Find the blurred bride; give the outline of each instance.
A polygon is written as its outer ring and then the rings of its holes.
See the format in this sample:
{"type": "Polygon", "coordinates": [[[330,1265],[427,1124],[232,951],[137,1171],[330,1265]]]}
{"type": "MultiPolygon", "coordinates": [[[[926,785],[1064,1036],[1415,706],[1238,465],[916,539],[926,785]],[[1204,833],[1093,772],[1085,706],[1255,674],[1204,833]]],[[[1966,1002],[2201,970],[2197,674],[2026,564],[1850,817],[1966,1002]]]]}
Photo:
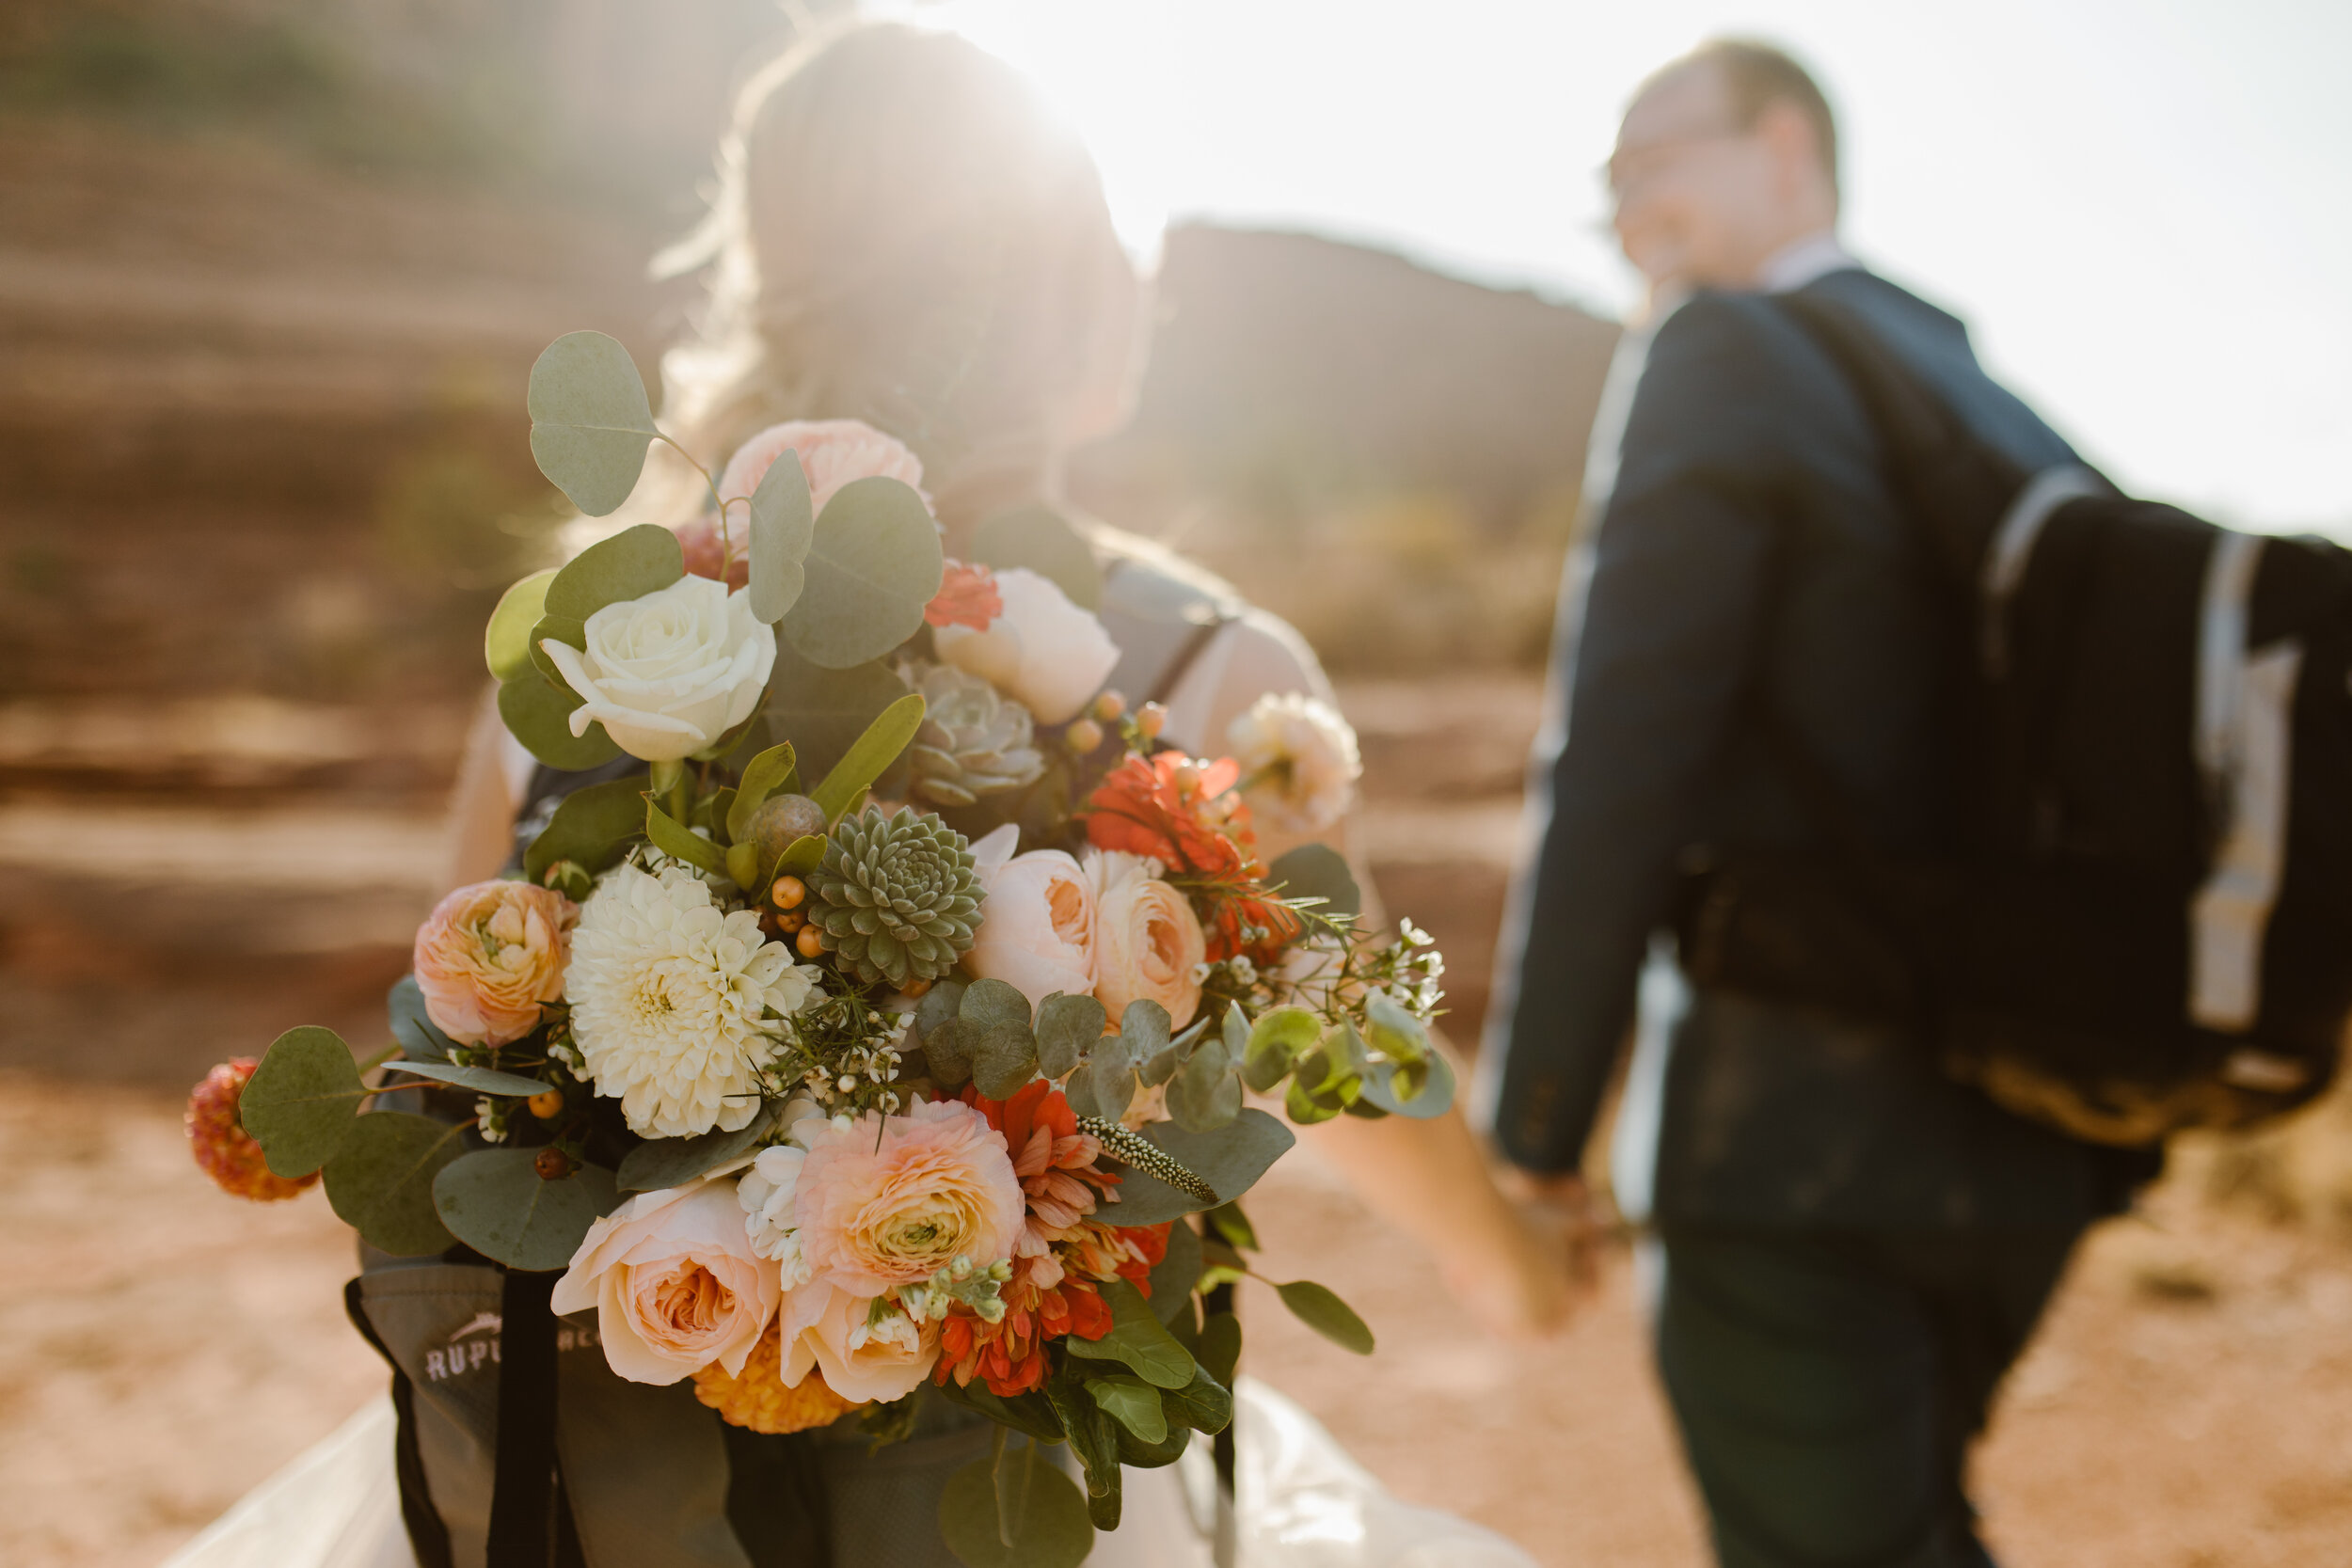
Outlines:
{"type": "MultiPolygon", "coordinates": [[[[1191,752],[1221,753],[1231,725],[1265,693],[1332,694],[1313,654],[1291,628],[1167,552],[1072,512],[1062,488],[1067,453],[1128,420],[1150,321],[1149,295],[1116,237],[1096,167],[1013,71],[959,37],[893,24],[857,24],[812,37],[757,75],[742,93],[708,221],[662,261],[669,271],[705,270],[709,293],[695,332],[664,357],[664,430],[713,467],[753,433],[791,419],[858,418],[899,438],[919,456],[951,556],[966,558],[975,527],[1009,508],[1042,504],[1078,524],[1104,572],[1103,616],[1125,655],[1111,686],[1167,706],[1166,739],[1191,752]]],[[[1239,1389],[1234,1506],[1224,1503],[1205,1451],[1165,1470],[1129,1472],[1125,1528],[1100,1540],[1091,1562],[1189,1568],[1217,1560],[1321,1568],[1526,1562],[1515,1548],[1473,1526],[1392,1500],[1297,1407],[1245,1377],[1239,1389]]],[[[1473,1318],[1489,1332],[1515,1335],[1553,1326],[1565,1309],[1565,1279],[1492,1184],[1481,1150],[1457,1114],[1433,1120],[1337,1118],[1303,1134],[1375,1212],[1426,1249],[1473,1318]]],[[[241,1505],[173,1561],[177,1568],[405,1564],[412,1560],[394,1479],[390,1405],[381,1402],[241,1505]]],[[[953,1562],[936,1537],[936,1483],[967,1457],[957,1424],[979,1419],[936,1400],[904,1462],[931,1441],[958,1449],[918,1477],[899,1464],[890,1491],[870,1490],[890,1457],[842,1446],[825,1461],[837,1568],[919,1568],[953,1562]],[[866,1529],[878,1495],[913,1528],[866,1529]]],[[[516,819],[579,781],[534,768],[490,722],[460,790],[461,882],[494,874],[512,855],[516,819]]],[[[661,446],[630,504],[596,532],[647,519],[679,527],[699,514],[704,491],[691,468],[661,446]]],[[[1287,838],[1269,832],[1269,857],[1310,835],[1346,847],[1344,816],[1287,838]]],[[[766,1561],[737,1551],[680,1561],[766,1561]]]]}

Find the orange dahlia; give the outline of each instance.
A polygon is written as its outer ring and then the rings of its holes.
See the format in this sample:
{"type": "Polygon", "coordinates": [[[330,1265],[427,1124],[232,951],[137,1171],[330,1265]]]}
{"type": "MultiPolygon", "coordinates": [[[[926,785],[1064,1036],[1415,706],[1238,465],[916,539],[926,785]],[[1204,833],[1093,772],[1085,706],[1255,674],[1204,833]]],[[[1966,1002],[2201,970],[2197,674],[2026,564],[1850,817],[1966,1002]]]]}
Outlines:
{"type": "Polygon", "coordinates": [[[259,1143],[242,1128],[238,1114],[239,1098],[259,1065],[258,1058],[242,1057],[215,1066],[190,1094],[183,1121],[196,1163],[224,1192],[260,1203],[294,1197],[320,1180],[319,1172],[290,1180],[270,1173],[259,1143]]]}
{"type": "Polygon", "coordinates": [[[779,1325],[772,1321],[747,1360],[740,1374],[730,1374],[716,1362],[692,1374],[697,1399],[731,1424],[766,1434],[787,1433],[828,1425],[860,1404],[836,1394],[825,1382],[819,1370],[812,1366],[798,1386],[787,1386],[780,1381],[781,1351],[779,1325]]]}

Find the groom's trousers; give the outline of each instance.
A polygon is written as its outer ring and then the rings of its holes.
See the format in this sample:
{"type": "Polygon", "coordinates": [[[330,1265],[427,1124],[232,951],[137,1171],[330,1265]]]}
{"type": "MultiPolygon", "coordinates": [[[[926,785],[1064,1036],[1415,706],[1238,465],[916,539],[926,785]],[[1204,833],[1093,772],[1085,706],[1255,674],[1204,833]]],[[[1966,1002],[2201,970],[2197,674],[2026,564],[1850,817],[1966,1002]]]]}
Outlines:
{"type": "Polygon", "coordinates": [[[1661,1373],[1710,1515],[1722,1568],[1991,1568],[1962,1485],[1964,1458],[2000,1378],[2025,1345],[2080,1229],[1829,1233],[1667,1226],[1661,1232],[1666,1260],[1656,1335],[1661,1373]]]}

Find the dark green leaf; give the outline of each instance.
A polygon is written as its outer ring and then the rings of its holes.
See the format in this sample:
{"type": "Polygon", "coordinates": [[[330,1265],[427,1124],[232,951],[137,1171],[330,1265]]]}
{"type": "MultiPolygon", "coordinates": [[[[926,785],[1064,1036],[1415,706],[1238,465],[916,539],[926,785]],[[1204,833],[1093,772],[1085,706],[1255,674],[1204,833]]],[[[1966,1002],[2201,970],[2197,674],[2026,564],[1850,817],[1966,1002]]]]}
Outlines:
{"type": "Polygon", "coordinates": [[[836,670],[863,664],[894,651],[923,625],[924,611],[940,588],[945,564],[937,527],[917,493],[899,481],[877,477],[854,480],[834,494],[818,518],[805,562],[806,587],[781,624],[785,638],[810,661],[836,670]]]}
{"type": "Polygon", "coordinates": [[[1055,582],[1073,602],[1091,611],[1101,607],[1102,573],[1090,546],[1062,515],[1041,504],[1032,504],[991,515],[975,530],[972,558],[996,569],[1025,567],[1055,582]]]}
{"type": "Polygon", "coordinates": [[[1045,1076],[1059,1079],[1072,1072],[1102,1039],[1106,1015],[1102,1004],[1090,995],[1050,994],[1038,1008],[1036,1030],[1039,1060],[1045,1076]]]}
{"type": "Polygon", "coordinates": [[[1178,1314],[1188,1307],[1190,1292],[1201,1271],[1201,1245],[1199,1234],[1186,1221],[1179,1220],[1170,1226],[1166,1253],[1161,1262],[1152,1268],[1149,1276],[1152,1307],[1164,1323],[1173,1324],[1178,1314]]]}
{"type": "Polygon", "coordinates": [[[1214,1230],[1234,1248],[1260,1250],[1261,1244],[1251,1223],[1238,1203],[1228,1202],[1207,1212],[1205,1218],[1214,1230]]]}
{"type": "Polygon", "coordinates": [[[1136,1089],[1136,1072],[1120,1052],[1102,1052],[1082,1063],[1066,1085],[1066,1095],[1076,1113],[1114,1121],[1120,1118],[1131,1104],[1136,1089]]]}
{"type": "Polygon", "coordinates": [[[436,1211],[453,1234],[478,1252],[511,1268],[528,1272],[545,1272],[566,1267],[595,1220],[611,1212],[621,1201],[612,1172],[584,1164],[561,1180],[543,1180],[534,1165],[537,1150],[519,1148],[495,1148],[468,1153],[445,1165],[433,1180],[436,1211]]]}
{"type": "Polygon", "coordinates": [[[1311,1126],[1332,1119],[1346,1108],[1346,1102],[1335,1093],[1310,1090],[1302,1081],[1293,1080],[1286,1092],[1284,1108],[1286,1116],[1295,1123],[1311,1126]]]}
{"type": "MultiPolygon", "coordinates": [[[[973,1082],[982,1094],[997,1101],[1008,1100],[1037,1076],[1038,1062],[1034,1037],[1025,1022],[1011,1018],[982,1027],[971,1056],[973,1082]]],[[[968,1015],[961,1022],[971,1024],[968,1015]]]]}
{"type": "Polygon", "coordinates": [[[390,1033],[409,1060],[447,1060],[454,1043],[430,1021],[420,987],[412,974],[393,984],[387,1000],[390,1033]]]}
{"type": "Polygon", "coordinates": [[[727,838],[731,844],[743,844],[757,809],[774,794],[795,792],[798,778],[794,747],[788,742],[770,747],[757,754],[745,766],[724,818],[727,838]]]}
{"type": "Polygon", "coordinates": [[[1021,1464],[1025,1505],[1016,1526],[1003,1518],[998,1506],[998,1481],[989,1460],[968,1465],[949,1477],[939,1505],[940,1530],[947,1545],[968,1568],[1079,1568],[1092,1549],[1095,1532],[1080,1489],[1031,1446],[1024,1445],[1007,1459],[1021,1464]]]}
{"type": "Polygon", "coordinates": [[[283,1178],[298,1178],[318,1170],[342,1148],[367,1092],[346,1044],[335,1032],[319,1026],[302,1026],[287,1031],[271,1045],[240,1096],[239,1114],[244,1129],[261,1144],[269,1171],[283,1178]]]}
{"type": "Polygon", "coordinates": [[[578,697],[546,680],[534,669],[502,684],[499,689],[499,711],[507,729],[537,760],[562,771],[586,771],[622,754],[599,723],[591,722],[582,736],[575,736],[569,728],[569,715],[580,705],[578,697]]]}
{"type": "Polygon", "coordinates": [[[955,1094],[973,1080],[976,1059],[985,1031],[964,1020],[951,1017],[937,1024],[923,1037],[922,1047],[930,1075],[943,1090],[955,1094]]]}
{"type": "Polygon", "coordinates": [[[1087,1362],[1069,1362],[1043,1388],[1085,1472],[1089,1513],[1098,1529],[1116,1529],[1121,1500],[1118,1423],[1089,1395],[1081,1371],[1090,1367],[1087,1362]]]}
{"type": "Polygon", "coordinates": [[[811,663],[780,639],[764,713],[771,736],[793,744],[803,778],[821,777],[839,762],[873,722],[889,705],[909,694],[905,683],[883,663],[870,663],[845,670],[832,670],[811,663]]]}
{"type": "Polygon", "coordinates": [[[1063,1340],[1069,1354],[1090,1359],[1118,1361],[1156,1387],[1179,1388],[1190,1381],[1194,1365],[1191,1354],[1177,1341],[1134,1285],[1123,1279],[1114,1279],[1102,1286],[1102,1294],[1113,1312],[1113,1328],[1101,1339],[1089,1341],[1073,1335],[1063,1340]]]}
{"type": "Polygon", "coordinates": [[[564,335],[543,351],[532,372],[528,393],[532,451],[542,472],[585,515],[602,517],[618,508],[632,491],[643,469],[649,442],[658,434],[643,381],[625,347],[604,333],[582,331],[564,335]]]}
{"type": "Polygon", "coordinates": [[[657,1139],[641,1143],[621,1160],[615,1185],[624,1193],[661,1190],[681,1185],[753,1150],[773,1127],[779,1108],[770,1101],[740,1131],[716,1131],[693,1137],[657,1139]]]}
{"type": "Polygon", "coordinates": [[[726,866],[723,852],[711,840],[701,837],[677,823],[649,800],[644,808],[646,836],[656,848],[714,875],[725,876],[726,866]]]}
{"type": "Polygon", "coordinates": [[[811,799],[823,808],[829,822],[837,823],[862,795],[898,760],[921,726],[927,707],[922,697],[911,693],[892,703],[870,724],[811,793],[811,799]]]}
{"type": "Polygon", "coordinates": [[[548,642],[556,641],[584,651],[586,644],[585,621],[570,617],[544,614],[526,634],[525,657],[531,666],[551,686],[569,698],[580,697],[547,649],[548,642]]]}
{"type": "Polygon", "coordinates": [[[1232,1388],[1242,1347],[1242,1330],[1237,1317],[1229,1311],[1211,1314],[1204,1322],[1200,1331],[1199,1359],[1202,1368],[1226,1388],[1232,1388]]]}
{"type": "Polygon", "coordinates": [[[773,625],[792,608],[804,588],[804,561],[812,545],[814,518],[805,473],[796,454],[786,453],[772,463],[750,499],[748,590],[752,610],[759,622],[773,625]]]}
{"type": "Polygon", "coordinates": [[[650,786],[649,773],[637,773],[622,779],[586,785],[572,791],[561,801],[546,827],[526,850],[522,866],[528,879],[541,883],[548,867],[561,861],[572,861],[593,875],[619,862],[630,845],[644,835],[644,793],[650,786]]]}
{"type": "Polygon", "coordinates": [[[1373,1333],[1359,1316],[1329,1289],[1311,1281],[1296,1281],[1275,1286],[1283,1303],[1295,1317],[1336,1344],[1358,1354],[1370,1355],[1375,1348],[1373,1333]]]}
{"type": "Polygon", "coordinates": [[[482,1068],[430,1061],[394,1061],[387,1069],[436,1081],[481,1094],[506,1097],[530,1097],[544,1091],[548,1086],[545,1083],[515,1074],[482,1068]]]}
{"type": "Polygon", "coordinates": [[[1193,1379],[1182,1389],[1167,1391],[1163,1397],[1165,1413],[1171,1424],[1180,1424],[1212,1435],[1222,1431],[1232,1421],[1233,1406],[1231,1391],[1203,1368],[1197,1368],[1193,1379]]]}
{"type": "Polygon", "coordinates": [[[486,625],[485,636],[485,661],[494,680],[503,682],[526,672],[532,666],[531,635],[545,611],[546,592],[558,572],[550,567],[524,578],[506,589],[486,625]]]}
{"type": "Polygon", "coordinates": [[[1143,1441],[1154,1444],[1164,1441],[1168,1431],[1159,1389],[1136,1377],[1114,1375],[1089,1379],[1084,1386],[1097,1404],[1143,1441]]]}
{"type": "Polygon", "coordinates": [[[1031,1010],[1025,995],[1015,987],[1000,979],[984,978],[971,982],[962,991],[958,1010],[961,1019],[984,1029],[1004,1022],[1014,1022],[1025,1029],[1030,1025],[1031,1010]]]}
{"type": "Polygon", "coordinates": [[[1173,1464],[1183,1457],[1190,1443],[1191,1432],[1181,1428],[1172,1429],[1161,1444],[1147,1444],[1123,1428],[1113,1423],[1117,1432],[1120,1456],[1122,1465],[1135,1468],[1155,1468],[1173,1464]]]}
{"type": "MultiPolygon", "coordinates": [[[[1225,1202],[1243,1196],[1270,1165],[1295,1142],[1292,1132],[1279,1120],[1253,1108],[1245,1108],[1232,1123],[1208,1133],[1191,1133],[1171,1122],[1152,1123],[1141,1133],[1186,1169],[1200,1177],[1225,1202]]],[[[1179,1190],[1144,1174],[1121,1167],[1120,1203],[1117,1206],[1120,1224],[1131,1226],[1152,1224],[1195,1212],[1206,1206],[1179,1190]]]]}
{"type": "Polygon", "coordinates": [[[342,1146],[324,1168],[324,1183],[333,1211],[375,1247],[400,1257],[437,1254],[452,1244],[453,1238],[436,1210],[432,1186],[439,1171],[465,1151],[464,1127],[404,1112],[377,1111],[358,1117],[342,1146]]]}
{"type": "Polygon", "coordinates": [[[1279,889],[1279,895],[1286,899],[1320,897],[1327,901],[1317,911],[1327,915],[1356,915],[1361,913],[1361,895],[1344,857],[1326,844],[1311,843],[1299,846],[1278,858],[1269,868],[1266,882],[1279,889]]]}
{"type": "Polygon", "coordinates": [[[952,1379],[938,1386],[939,1393],[948,1401],[979,1413],[994,1422],[1047,1443],[1060,1442],[1064,1434],[1062,1423],[1044,1393],[1033,1391],[1008,1399],[993,1394],[979,1381],[961,1386],[952,1379]]]}
{"type": "Polygon", "coordinates": [[[916,1004],[914,1028],[918,1038],[924,1037],[942,1023],[960,1015],[961,1004],[966,986],[964,982],[953,979],[941,979],[916,1004]]]}

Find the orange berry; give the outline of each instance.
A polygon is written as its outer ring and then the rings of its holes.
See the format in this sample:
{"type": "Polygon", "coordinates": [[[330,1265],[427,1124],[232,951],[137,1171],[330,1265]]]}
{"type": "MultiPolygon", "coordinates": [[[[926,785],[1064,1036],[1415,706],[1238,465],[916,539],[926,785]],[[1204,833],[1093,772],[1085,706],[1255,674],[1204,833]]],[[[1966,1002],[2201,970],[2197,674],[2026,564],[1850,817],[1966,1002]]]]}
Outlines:
{"type": "Polygon", "coordinates": [[[1095,698],[1091,709],[1093,717],[1104,724],[1117,723],[1126,711],[1126,704],[1122,694],[1115,690],[1105,689],[1095,698]]]}
{"type": "Polygon", "coordinates": [[[561,1089],[548,1089],[529,1097],[526,1103],[530,1112],[536,1119],[549,1120],[562,1114],[564,1104],[564,1097],[561,1089]]]}
{"type": "Polygon", "coordinates": [[[776,878],[770,891],[770,900],[778,911],[796,910],[806,898],[807,890],[803,882],[797,877],[787,875],[776,878]]]}
{"type": "Polygon", "coordinates": [[[1102,745],[1104,738],[1104,729],[1094,720],[1082,718],[1070,724],[1064,733],[1064,741],[1070,750],[1082,755],[1090,753],[1102,745]]]}
{"type": "Polygon", "coordinates": [[[1136,713],[1136,725],[1139,733],[1149,739],[1156,739],[1164,730],[1168,713],[1164,705],[1156,702],[1148,702],[1136,713]]]}
{"type": "Polygon", "coordinates": [[[560,1148],[548,1146],[540,1149],[533,1161],[534,1171],[544,1181],[563,1180],[570,1176],[576,1164],[560,1148]]]}
{"type": "Polygon", "coordinates": [[[824,950],[823,934],[820,927],[813,925],[803,926],[797,935],[795,944],[798,951],[803,958],[814,959],[820,956],[824,950]]]}

